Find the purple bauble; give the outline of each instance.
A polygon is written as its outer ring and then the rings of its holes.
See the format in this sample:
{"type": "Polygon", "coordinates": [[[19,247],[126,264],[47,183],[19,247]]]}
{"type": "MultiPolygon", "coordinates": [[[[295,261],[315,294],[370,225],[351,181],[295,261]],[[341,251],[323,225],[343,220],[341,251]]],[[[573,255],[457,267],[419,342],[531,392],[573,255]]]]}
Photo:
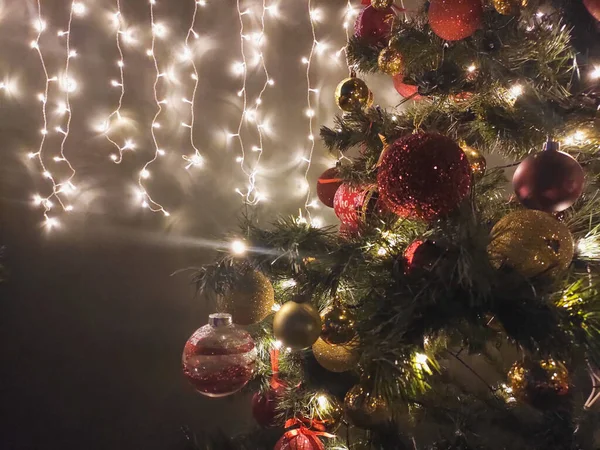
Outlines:
{"type": "Polygon", "coordinates": [[[535,209],[551,213],[563,211],[571,206],[581,196],[584,186],[584,171],[578,162],[572,157],[566,153],[559,151],[559,143],[550,140],[546,145],[544,151],[528,156],[518,167],[513,178],[513,187],[517,197],[523,205],[530,209],[535,209]]]}
{"type": "Polygon", "coordinates": [[[385,45],[391,34],[392,21],[395,16],[394,9],[392,7],[382,10],[377,10],[370,5],[362,10],[355,23],[355,36],[363,40],[370,45],[385,45]]]}

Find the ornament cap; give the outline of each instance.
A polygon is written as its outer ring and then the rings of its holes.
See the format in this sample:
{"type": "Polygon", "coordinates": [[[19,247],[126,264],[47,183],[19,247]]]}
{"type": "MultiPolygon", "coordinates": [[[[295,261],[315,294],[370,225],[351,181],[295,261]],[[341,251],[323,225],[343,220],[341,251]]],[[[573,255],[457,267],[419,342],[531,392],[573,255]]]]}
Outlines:
{"type": "Polygon", "coordinates": [[[556,141],[554,141],[550,138],[549,137],[547,141],[544,145],[544,151],[560,151],[560,143],[556,141]]]}
{"type": "Polygon", "coordinates": [[[209,315],[209,325],[215,328],[223,327],[232,325],[232,315],[227,313],[214,313],[209,315]]]}

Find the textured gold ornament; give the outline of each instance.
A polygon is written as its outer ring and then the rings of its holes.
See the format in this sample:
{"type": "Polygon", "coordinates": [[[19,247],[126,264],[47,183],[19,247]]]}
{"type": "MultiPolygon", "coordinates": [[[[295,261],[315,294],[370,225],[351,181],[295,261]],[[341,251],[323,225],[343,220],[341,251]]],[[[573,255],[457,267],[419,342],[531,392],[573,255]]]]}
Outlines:
{"type": "Polygon", "coordinates": [[[321,330],[321,320],[316,308],[309,303],[299,303],[292,301],[287,301],[274,316],[273,325],[273,329],[275,337],[282,342],[283,346],[296,350],[304,349],[310,347],[319,337],[321,330]]]}
{"type": "Polygon", "coordinates": [[[460,146],[465,154],[470,165],[474,180],[477,181],[484,177],[486,171],[487,163],[485,158],[480,151],[461,142],[460,146]]]}
{"type": "Polygon", "coordinates": [[[517,399],[536,407],[545,408],[555,406],[560,397],[569,393],[570,377],[568,371],[563,364],[552,359],[534,362],[522,363],[518,362],[513,365],[507,376],[509,385],[512,390],[511,394],[517,399]]]}
{"type": "Polygon", "coordinates": [[[528,0],[493,0],[493,5],[497,12],[503,15],[516,15],[520,14],[521,9],[526,7],[528,3],[528,0]]]}
{"type": "Polygon", "coordinates": [[[344,409],[347,417],[352,425],[362,428],[371,428],[375,426],[380,425],[391,419],[391,414],[387,403],[382,397],[376,396],[368,392],[363,386],[359,384],[350,389],[346,395],[344,401],[344,409]]]}
{"type": "Polygon", "coordinates": [[[231,289],[223,297],[223,303],[224,311],[232,315],[234,323],[242,325],[248,325],[259,322],[272,312],[272,308],[274,304],[274,290],[272,285],[268,278],[261,273],[255,270],[249,270],[239,278],[231,289]]]}
{"type": "Polygon", "coordinates": [[[394,0],[371,0],[371,6],[375,9],[379,11],[383,11],[392,6],[394,0]]]}
{"type": "Polygon", "coordinates": [[[567,227],[548,214],[537,210],[519,210],[511,213],[502,218],[493,228],[491,234],[491,241],[487,249],[490,260],[497,269],[503,266],[511,267],[521,274],[526,277],[542,276],[555,277],[568,268],[573,258],[574,252],[574,246],[572,236],[567,227]]]}
{"type": "Polygon", "coordinates": [[[311,419],[319,421],[319,425],[323,425],[325,427],[325,431],[332,433],[336,431],[340,426],[343,415],[343,408],[340,402],[332,395],[326,392],[318,392],[314,397],[309,406],[311,410],[311,419]]]}
{"type": "Polygon", "coordinates": [[[356,351],[356,343],[353,342],[348,344],[337,345],[333,345],[326,342],[320,337],[312,346],[312,350],[316,360],[322,367],[331,372],[339,373],[348,371],[354,369],[359,359],[359,355],[356,351]]]}
{"type": "Polygon", "coordinates": [[[336,102],[340,109],[346,112],[356,111],[371,106],[373,102],[373,95],[364,81],[355,77],[351,77],[340,82],[336,89],[335,96],[336,102]]]}
{"type": "Polygon", "coordinates": [[[382,49],[378,57],[378,66],[381,71],[389,75],[394,76],[400,74],[402,71],[404,63],[402,54],[399,51],[392,47],[387,47],[382,49]]]}
{"type": "Polygon", "coordinates": [[[322,325],[321,338],[329,344],[334,344],[338,345],[350,342],[356,334],[355,328],[355,323],[353,315],[347,310],[338,305],[334,305],[333,307],[326,311],[321,315],[322,325]]]}

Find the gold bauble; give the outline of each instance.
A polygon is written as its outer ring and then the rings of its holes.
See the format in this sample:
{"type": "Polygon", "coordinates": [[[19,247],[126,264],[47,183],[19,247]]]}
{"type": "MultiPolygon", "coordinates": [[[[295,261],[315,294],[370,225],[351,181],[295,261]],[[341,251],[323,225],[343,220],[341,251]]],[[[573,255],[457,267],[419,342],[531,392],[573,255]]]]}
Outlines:
{"type": "Polygon", "coordinates": [[[333,307],[323,313],[321,316],[322,323],[321,338],[329,344],[334,344],[338,345],[347,343],[353,339],[356,334],[355,327],[355,323],[353,315],[347,310],[335,304],[333,307]]]}
{"type": "Polygon", "coordinates": [[[371,6],[375,9],[379,11],[383,11],[392,6],[394,0],[371,0],[371,6]]]}
{"type": "Polygon", "coordinates": [[[339,428],[343,414],[343,409],[339,400],[332,395],[326,392],[321,391],[316,393],[309,405],[312,420],[319,421],[319,425],[323,425],[328,433],[334,433],[339,428]]]}
{"type": "Polygon", "coordinates": [[[319,337],[321,330],[321,320],[316,308],[308,303],[299,303],[292,301],[287,301],[275,315],[273,322],[273,329],[275,337],[282,342],[283,346],[296,350],[304,349],[310,347],[319,337]]]}
{"type": "Polygon", "coordinates": [[[391,419],[391,414],[387,402],[382,397],[376,396],[368,392],[362,385],[358,384],[351,388],[347,393],[344,400],[344,410],[348,419],[351,424],[360,428],[372,428],[382,424],[391,419]]]}
{"type": "Polygon", "coordinates": [[[492,229],[490,242],[487,249],[490,260],[495,267],[499,268],[503,266],[512,268],[525,277],[533,277],[538,276],[555,277],[568,268],[573,258],[574,252],[574,246],[572,236],[568,228],[547,213],[535,210],[517,210],[503,217],[492,229]]]}
{"type": "Polygon", "coordinates": [[[250,269],[236,280],[234,284],[223,297],[223,303],[224,311],[232,315],[234,323],[241,325],[248,325],[256,323],[262,320],[272,312],[272,308],[274,304],[274,290],[272,285],[268,278],[256,270],[250,269]]]}
{"type": "Polygon", "coordinates": [[[567,395],[569,391],[570,379],[568,371],[563,364],[552,359],[523,363],[519,362],[515,363],[510,370],[507,376],[509,386],[512,390],[511,395],[517,399],[538,408],[545,409],[556,407],[561,397],[567,395]]]}
{"type": "Polygon", "coordinates": [[[529,0],[493,0],[493,5],[497,12],[503,15],[516,15],[520,14],[521,9],[527,6],[529,0]]]}
{"type": "Polygon", "coordinates": [[[381,71],[389,75],[393,76],[397,75],[401,73],[403,68],[404,62],[402,54],[399,51],[392,47],[387,47],[382,49],[378,57],[378,66],[381,71]]]}
{"type": "Polygon", "coordinates": [[[370,106],[373,102],[373,95],[364,81],[355,77],[350,77],[339,83],[336,89],[335,96],[336,102],[340,109],[346,112],[350,112],[357,111],[370,106]]]}
{"type": "Polygon", "coordinates": [[[356,344],[354,343],[339,345],[333,345],[326,342],[320,337],[312,346],[313,355],[317,361],[322,367],[331,372],[340,373],[355,369],[359,359],[359,355],[356,351],[356,344]]]}
{"type": "Polygon", "coordinates": [[[480,151],[463,143],[462,142],[460,146],[466,156],[469,163],[474,180],[477,181],[481,179],[485,175],[487,164],[485,158],[480,151]]]}

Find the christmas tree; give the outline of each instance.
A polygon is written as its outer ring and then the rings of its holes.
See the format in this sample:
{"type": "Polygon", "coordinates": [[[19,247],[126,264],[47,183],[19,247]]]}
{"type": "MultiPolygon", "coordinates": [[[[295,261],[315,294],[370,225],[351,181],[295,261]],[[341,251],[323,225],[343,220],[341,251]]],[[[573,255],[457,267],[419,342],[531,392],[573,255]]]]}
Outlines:
{"type": "Polygon", "coordinates": [[[183,355],[184,372],[198,392],[213,397],[226,396],[242,389],[254,390],[253,414],[261,429],[241,437],[192,438],[195,448],[268,449],[593,449],[600,364],[600,200],[595,183],[600,171],[596,156],[600,148],[600,65],[599,0],[431,0],[419,11],[408,11],[389,0],[365,0],[346,50],[351,76],[339,84],[335,99],[342,112],[333,128],[322,127],[321,138],[340,161],[319,178],[316,191],[323,204],[334,208],[341,226],[313,227],[308,216],[278,218],[267,228],[245,216],[230,251],[194,274],[199,292],[216,302],[210,324],[198,330],[187,343],[183,355]],[[394,111],[377,107],[377,94],[369,91],[367,73],[386,73],[404,99],[394,111]],[[504,167],[486,167],[486,156],[494,151],[509,161],[504,167]]]}

